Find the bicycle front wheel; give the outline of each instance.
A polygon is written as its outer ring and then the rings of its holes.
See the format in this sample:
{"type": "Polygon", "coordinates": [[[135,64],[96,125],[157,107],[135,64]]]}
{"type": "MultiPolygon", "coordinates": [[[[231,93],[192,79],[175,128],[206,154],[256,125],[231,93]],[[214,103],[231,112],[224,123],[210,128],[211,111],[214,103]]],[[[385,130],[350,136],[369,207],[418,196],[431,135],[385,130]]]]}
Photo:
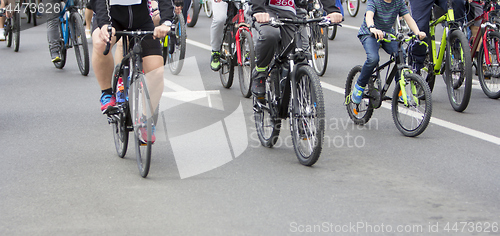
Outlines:
{"type": "Polygon", "coordinates": [[[200,6],[201,7],[198,1],[197,0],[193,0],[191,7],[188,12],[187,21],[187,26],[189,27],[193,27],[196,25],[198,18],[200,10],[200,6]]]}
{"type": "Polygon", "coordinates": [[[332,40],[335,39],[337,31],[337,25],[333,25],[335,26],[329,26],[327,31],[328,39],[332,40]]]}
{"type": "Polygon", "coordinates": [[[469,44],[464,34],[460,30],[455,30],[450,33],[448,44],[446,47],[445,79],[449,99],[452,106],[455,111],[461,112],[465,110],[470,100],[472,84],[472,63],[469,44]]]}
{"type": "Polygon", "coordinates": [[[154,143],[154,127],[152,110],[149,92],[147,88],[145,77],[143,73],[138,73],[130,86],[129,101],[131,111],[133,126],[137,162],[140,174],[143,178],[147,177],[150,168],[152,143],[154,143]]]}
{"type": "Polygon", "coordinates": [[[320,25],[315,24],[310,27],[311,31],[311,39],[309,40],[313,67],[317,74],[317,75],[322,76],[326,71],[328,59],[328,41],[326,31],[328,29],[318,26],[320,25]]]}
{"type": "Polygon", "coordinates": [[[20,42],[20,38],[21,20],[20,13],[14,11],[12,19],[12,39],[14,47],[14,51],[17,52],[19,51],[20,42]]]}
{"type": "Polygon", "coordinates": [[[238,65],[239,75],[240,89],[242,94],[245,98],[249,98],[251,95],[251,81],[252,83],[251,77],[252,71],[255,66],[255,61],[254,46],[252,38],[249,32],[245,30],[240,30],[240,44],[241,60],[242,64],[238,65]]]}
{"type": "Polygon", "coordinates": [[[489,98],[496,99],[500,97],[500,44],[500,33],[493,31],[487,34],[486,42],[487,46],[486,50],[482,47],[481,47],[478,58],[478,77],[481,87],[483,91],[489,98]],[[486,64],[486,58],[488,57],[490,64],[486,64]]]}
{"type": "Polygon", "coordinates": [[[186,49],[186,27],[184,19],[182,14],[178,14],[177,17],[178,21],[176,23],[175,32],[175,36],[170,36],[168,44],[169,48],[169,52],[168,56],[167,61],[169,65],[169,68],[172,74],[175,75],[179,74],[182,68],[184,61],[186,49]],[[171,37],[175,37],[174,41],[171,37]]]}
{"type": "Polygon", "coordinates": [[[211,0],[204,0],[204,5],[203,3],[204,11],[205,13],[208,18],[211,18],[213,14],[212,5],[212,4],[211,0]]]}
{"type": "Polygon", "coordinates": [[[409,73],[404,75],[404,78],[396,83],[393,95],[392,104],[392,114],[394,122],[398,130],[404,135],[410,137],[414,137],[420,135],[425,130],[429,123],[432,112],[432,105],[431,92],[429,87],[418,74],[409,73]]]}
{"type": "Polygon", "coordinates": [[[273,68],[270,72],[270,77],[266,81],[266,98],[265,102],[259,101],[254,97],[253,103],[254,107],[254,118],[257,132],[261,145],[265,147],[273,147],[276,143],[279,137],[281,126],[281,120],[278,116],[279,88],[279,73],[277,68],[273,68]]]}
{"type": "Polygon", "coordinates": [[[12,19],[7,19],[6,21],[5,28],[5,32],[4,32],[6,39],[6,45],[7,47],[11,47],[12,46],[13,36],[13,24],[12,19]]]}
{"type": "MultiPolygon", "coordinates": [[[[356,104],[351,101],[352,92],[359,77],[361,73],[362,66],[359,65],[352,68],[348,75],[345,86],[345,102],[348,114],[355,124],[362,125],[366,124],[370,119],[373,113],[373,108],[369,99],[364,97],[361,101],[360,104],[356,104]]],[[[364,90],[369,89],[367,85],[364,90]]]]}
{"type": "Polygon", "coordinates": [[[319,78],[313,69],[309,66],[301,66],[297,69],[296,76],[296,97],[292,107],[292,114],[290,114],[291,122],[291,127],[292,141],[296,155],[300,163],[307,166],[311,166],[316,163],[321,153],[324,135],[325,123],[325,118],[324,101],[322,89],[319,78]]]}
{"type": "Polygon", "coordinates": [[[226,27],[225,30],[220,53],[220,59],[221,67],[219,71],[221,82],[224,88],[229,88],[232,86],[234,74],[233,47],[233,38],[231,37],[232,27],[226,27]]]}
{"type": "Polygon", "coordinates": [[[359,10],[360,0],[346,0],[347,8],[347,10],[349,14],[351,17],[355,17],[358,13],[359,10]]]}
{"type": "Polygon", "coordinates": [[[87,41],[84,27],[83,26],[83,21],[81,15],[77,12],[72,12],[70,16],[71,27],[70,34],[72,42],[75,52],[77,63],[80,71],[82,75],[86,76],[89,72],[89,54],[87,41]]]}

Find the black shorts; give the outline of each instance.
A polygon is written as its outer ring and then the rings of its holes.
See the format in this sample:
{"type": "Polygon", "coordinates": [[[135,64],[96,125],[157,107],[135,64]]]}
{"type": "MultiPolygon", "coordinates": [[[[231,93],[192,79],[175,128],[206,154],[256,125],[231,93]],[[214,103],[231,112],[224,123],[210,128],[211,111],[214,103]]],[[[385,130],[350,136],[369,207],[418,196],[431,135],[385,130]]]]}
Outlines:
{"type": "MultiPolygon", "coordinates": [[[[144,57],[152,55],[157,55],[162,56],[162,50],[161,45],[159,39],[153,39],[153,35],[148,35],[144,37],[141,43],[142,51],[141,56],[144,57]]],[[[132,28],[133,29],[128,29],[114,19],[111,20],[111,24],[115,29],[117,31],[121,31],[126,30],[131,31],[138,30],[149,31],[153,31],[155,27],[153,22],[150,17],[149,20],[145,21],[141,26],[132,28]]],[[[92,32],[98,27],[97,22],[93,20],[92,28],[92,32]]],[[[117,38],[117,42],[118,40],[121,38],[117,38]]]]}

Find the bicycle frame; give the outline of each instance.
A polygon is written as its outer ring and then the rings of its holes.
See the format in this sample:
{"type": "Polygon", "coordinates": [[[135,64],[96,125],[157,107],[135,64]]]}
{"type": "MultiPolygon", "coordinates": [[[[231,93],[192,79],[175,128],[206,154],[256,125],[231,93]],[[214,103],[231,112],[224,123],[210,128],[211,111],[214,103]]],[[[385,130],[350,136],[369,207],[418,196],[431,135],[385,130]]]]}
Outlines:
{"type": "Polygon", "coordinates": [[[71,45],[71,40],[69,40],[70,34],[69,21],[70,13],[75,9],[74,0],[67,0],[66,4],[65,4],[63,10],[62,8],[59,14],[59,21],[61,25],[62,33],[63,38],[65,47],[69,48],[73,45],[71,45]]]}
{"type": "MultiPolygon", "coordinates": [[[[473,44],[471,48],[471,58],[475,58],[474,57],[481,41],[483,48],[485,51],[485,55],[489,55],[487,44],[486,37],[489,32],[497,30],[497,26],[489,22],[489,13],[495,9],[492,3],[488,6],[484,6],[488,8],[482,11],[484,12],[472,21],[468,23],[465,27],[471,26],[476,21],[481,20],[481,25],[480,29],[475,36],[473,44]]],[[[485,58],[485,62],[487,65],[491,65],[490,57],[486,56],[485,58]]],[[[498,56],[499,48],[497,44],[495,48],[498,56]]],[[[497,58],[497,62],[500,63],[500,58],[497,58]]]]}
{"type": "MultiPolygon", "coordinates": [[[[251,26],[245,22],[243,5],[246,1],[247,0],[242,0],[240,1],[227,1],[228,3],[231,2],[235,5],[237,12],[235,16],[227,20],[232,23],[236,29],[237,27],[236,34],[234,34],[234,31],[230,33],[234,36],[235,41],[237,58],[238,65],[242,65],[243,63],[241,60],[240,36],[240,32],[244,30],[250,33],[252,37],[252,33],[250,29],[251,26]],[[239,6],[236,6],[235,2],[240,2],[239,6]]],[[[229,27],[229,24],[226,26],[229,27]]]]}
{"type": "Polygon", "coordinates": [[[434,66],[434,75],[441,75],[443,61],[446,47],[447,43],[447,39],[451,31],[457,29],[452,22],[455,22],[454,13],[451,2],[452,1],[448,0],[448,6],[447,13],[435,20],[430,22],[429,35],[430,33],[431,43],[432,59],[434,66]],[[437,25],[444,22],[444,26],[443,33],[441,39],[441,43],[439,48],[439,52],[436,56],[435,28],[437,25]]]}

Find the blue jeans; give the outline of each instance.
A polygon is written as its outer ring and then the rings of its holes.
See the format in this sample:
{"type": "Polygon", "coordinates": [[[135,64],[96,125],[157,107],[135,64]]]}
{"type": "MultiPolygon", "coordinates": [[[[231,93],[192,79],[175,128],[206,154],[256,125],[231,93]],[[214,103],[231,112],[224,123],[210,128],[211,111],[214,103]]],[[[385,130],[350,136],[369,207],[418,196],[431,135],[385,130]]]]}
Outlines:
{"type": "MultiPolygon", "coordinates": [[[[429,35],[429,23],[433,4],[435,3],[446,11],[447,11],[447,0],[410,0],[411,9],[411,13],[420,31],[422,31],[429,35]]],[[[423,66],[426,54],[426,47],[423,45],[414,45],[412,52],[414,67],[418,72],[423,66]]],[[[465,0],[452,0],[455,21],[464,22],[465,18],[465,0]]],[[[425,39],[430,42],[429,36],[425,39]]]]}
{"type": "Polygon", "coordinates": [[[376,38],[369,36],[361,36],[360,40],[365,50],[367,55],[367,59],[364,64],[362,68],[361,73],[358,79],[357,84],[361,87],[365,87],[368,82],[371,75],[372,75],[373,71],[377,66],[380,60],[379,55],[379,48],[382,47],[389,54],[397,54],[398,48],[398,44],[395,40],[389,43],[385,42],[377,42],[376,38]]]}

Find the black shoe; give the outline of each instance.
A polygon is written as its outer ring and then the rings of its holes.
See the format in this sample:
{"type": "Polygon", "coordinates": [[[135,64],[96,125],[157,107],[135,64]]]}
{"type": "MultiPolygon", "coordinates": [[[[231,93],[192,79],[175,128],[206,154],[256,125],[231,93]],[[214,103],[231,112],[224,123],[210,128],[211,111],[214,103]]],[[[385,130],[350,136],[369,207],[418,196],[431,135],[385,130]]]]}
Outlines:
{"type": "Polygon", "coordinates": [[[262,100],[265,99],[266,90],[265,85],[267,71],[263,71],[259,72],[254,69],[252,72],[252,93],[258,100],[262,100]]]}

